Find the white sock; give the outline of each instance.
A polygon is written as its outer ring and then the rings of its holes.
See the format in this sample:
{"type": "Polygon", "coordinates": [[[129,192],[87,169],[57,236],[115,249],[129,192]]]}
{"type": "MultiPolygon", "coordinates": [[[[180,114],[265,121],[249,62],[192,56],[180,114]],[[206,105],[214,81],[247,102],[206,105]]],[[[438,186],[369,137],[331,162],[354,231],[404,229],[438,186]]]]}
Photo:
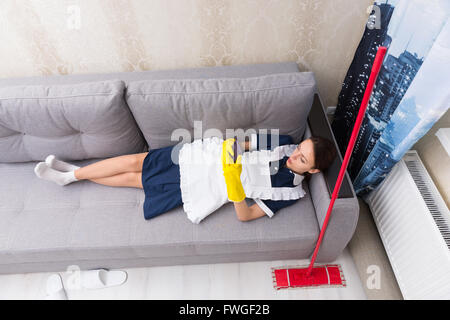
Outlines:
{"type": "Polygon", "coordinates": [[[79,169],[80,167],[71,164],[63,161],[56,158],[55,155],[50,155],[45,159],[45,164],[46,162],[47,166],[56,170],[64,172],[73,171],[79,169]]]}
{"type": "Polygon", "coordinates": [[[75,181],[78,181],[74,174],[74,171],[64,172],[58,171],[52,168],[48,167],[46,163],[44,162],[40,162],[35,166],[34,170],[35,174],[40,178],[50,181],[52,181],[62,186],[63,186],[75,181]]]}

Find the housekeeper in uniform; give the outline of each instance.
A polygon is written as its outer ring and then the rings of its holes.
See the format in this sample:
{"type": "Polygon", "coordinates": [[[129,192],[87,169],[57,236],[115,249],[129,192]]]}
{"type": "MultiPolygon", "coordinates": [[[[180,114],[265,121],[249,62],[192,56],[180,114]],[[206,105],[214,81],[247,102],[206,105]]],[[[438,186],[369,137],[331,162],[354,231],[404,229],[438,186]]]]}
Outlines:
{"type": "Polygon", "coordinates": [[[306,175],[318,173],[328,168],[337,154],[333,143],[323,137],[312,137],[295,146],[290,136],[258,135],[254,134],[249,141],[239,143],[245,152],[234,161],[234,139],[225,140],[216,137],[199,140],[184,144],[181,148],[169,147],[151,150],[149,152],[116,157],[100,161],[83,167],[79,167],[60,160],[53,155],[49,155],[44,162],[38,163],[34,170],[38,177],[64,185],[81,180],[89,180],[96,183],[109,186],[142,188],[145,192],[144,213],[145,220],[153,218],[182,205],[188,217],[193,223],[197,223],[229,201],[233,202],[238,220],[249,221],[265,216],[272,217],[277,211],[294,203],[305,195],[302,182],[306,175]],[[256,203],[248,207],[244,198],[252,198],[256,203]]]}

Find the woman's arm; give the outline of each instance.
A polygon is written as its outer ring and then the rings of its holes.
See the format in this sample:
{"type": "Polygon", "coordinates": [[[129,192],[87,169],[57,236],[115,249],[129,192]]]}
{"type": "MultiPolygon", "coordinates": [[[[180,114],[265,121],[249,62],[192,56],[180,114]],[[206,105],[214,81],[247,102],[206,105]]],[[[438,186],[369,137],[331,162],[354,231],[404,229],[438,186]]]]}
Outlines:
{"type": "Polygon", "coordinates": [[[237,216],[240,221],[250,221],[264,216],[267,214],[256,204],[255,204],[249,207],[244,199],[243,201],[239,202],[234,202],[235,209],[236,213],[237,216]]]}

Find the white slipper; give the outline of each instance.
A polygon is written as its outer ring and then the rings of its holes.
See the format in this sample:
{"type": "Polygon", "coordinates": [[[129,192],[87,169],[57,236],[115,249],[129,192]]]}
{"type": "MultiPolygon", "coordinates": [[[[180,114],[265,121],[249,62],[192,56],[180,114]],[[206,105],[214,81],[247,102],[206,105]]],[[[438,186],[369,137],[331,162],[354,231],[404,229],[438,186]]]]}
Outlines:
{"type": "Polygon", "coordinates": [[[88,289],[98,289],[116,286],[123,284],[127,279],[127,273],[124,271],[109,271],[105,269],[97,269],[93,270],[81,271],[81,287],[88,289]]]}
{"type": "Polygon", "coordinates": [[[60,275],[58,274],[53,274],[47,279],[46,288],[46,300],[68,300],[67,295],[63,285],[62,279],[60,275]]]}

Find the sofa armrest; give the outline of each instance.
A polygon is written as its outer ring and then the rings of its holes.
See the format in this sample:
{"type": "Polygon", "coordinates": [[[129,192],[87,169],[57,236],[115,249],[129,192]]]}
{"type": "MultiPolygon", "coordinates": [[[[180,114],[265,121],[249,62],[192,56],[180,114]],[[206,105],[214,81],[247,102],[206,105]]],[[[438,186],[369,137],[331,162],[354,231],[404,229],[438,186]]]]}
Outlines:
{"type": "MultiPolygon", "coordinates": [[[[356,228],[359,215],[359,203],[355,193],[350,178],[346,172],[337,200],[335,201],[328,225],[317,258],[317,262],[330,262],[335,260],[341,253],[352,237],[356,228]]],[[[304,138],[308,138],[312,135],[325,137],[334,142],[337,150],[337,156],[331,167],[325,172],[312,175],[309,182],[309,188],[312,200],[314,205],[319,226],[322,227],[331,198],[332,191],[333,191],[342,162],[342,158],[322,104],[319,95],[316,93],[310,114],[308,118],[308,124],[304,138]]]]}

